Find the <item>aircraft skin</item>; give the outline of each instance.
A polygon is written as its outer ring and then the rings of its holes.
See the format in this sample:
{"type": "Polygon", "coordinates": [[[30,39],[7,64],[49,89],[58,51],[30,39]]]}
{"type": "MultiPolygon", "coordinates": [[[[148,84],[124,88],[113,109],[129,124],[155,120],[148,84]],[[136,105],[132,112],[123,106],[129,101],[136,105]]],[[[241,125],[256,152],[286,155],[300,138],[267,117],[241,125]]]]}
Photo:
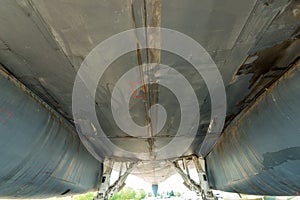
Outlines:
{"type": "Polygon", "coordinates": [[[122,163],[134,163],[130,172],[143,178],[155,186],[177,172],[173,162],[192,156],[205,159],[205,170],[210,188],[238,193],[264,195],[298,195],[300,190],[300,122],[299,88],[300,24],[300,1],[294,0],[262,1],[218,0],[143,0],[86,0],[2,0],[0,4],[0,88],[0,198],[40,198],[77,194],[97,190],[103,186],[106,175],[106,160],[122,163]],[[104,47],[98,57],[92,54],[113,36],[120,37],[132,29],[134,48],[120,55],[107,66],[96,65],[95,71],[80,71],[86,66],[92,65],[90,59],[98,59],[103,55],[112,56],[129,43],[131,38],[104,47]],[[95,86],[95,100],[92,104],[99,127],[89,118],[93,113],[84,106],[91,92],[85,78],[92,80],[99,69],[104,71],[95,86]],[[192,62],[203,58],[212,61],[221,78],[206,76],[211,68],[199,72],[192,62]],[[184,50],[185,58],[175,53],[186,47],[189,41],[194,41],[204,54],[194,54],[184,50]],[[180,90],[186,101],[182,105],[179,97],[171,91],[172,85],[176,88],[180,79],[187,80],[190,85],[180,90]],[[129,134],[118,126],[128,117],[139,126],[129,134]],[[168,44],[178,50],[173,52],[163,48],[169,38],[182,35],[188,41],[172,40],[168,44]],[[159,46],[163,49],[143,48],[143,41],[139,34],[145,30],[147,45],[159,46]],[[157,104],[162,105],[167,113],[165,124],[159,125],[163,115],[158,108],[150,109],[157,104]],[[79,96],[74,95],[77,82],[86,86],[79,96]],[[131,90],[128,101],[121,99],[123,88],[131,90]],[[189,88],[193,90],[198,105],[194,110],[193,95],[185,95],[189,88]],[[223,116],[225,125],[219,127],[220,131],[211,131],[212,127],[222,123],[223,116]],[[187,131],[182,134],[177,134],[182,121],[187,131]],[[122,111],[126,104],[129,108],[130,118],[122,111]],[[148,127],[146,135],[137,131],[141,127],[148,127]],[[159,153],[165,146],[171,146],[171,151],[159,153]],[[142,83],[147,78],[157,82],[142,83]],[[169,88],[158,83],[171,83],[169,88]],[[160,29],[143,29],[143,27],[155,27],[160,29]],[[126,72],[131,79],[123,78],[126,72]],[[218,85],[224,85],[224,97],[222,88],[218,85]],[[87,76],[82,72],[92,73],[87,76]]]}

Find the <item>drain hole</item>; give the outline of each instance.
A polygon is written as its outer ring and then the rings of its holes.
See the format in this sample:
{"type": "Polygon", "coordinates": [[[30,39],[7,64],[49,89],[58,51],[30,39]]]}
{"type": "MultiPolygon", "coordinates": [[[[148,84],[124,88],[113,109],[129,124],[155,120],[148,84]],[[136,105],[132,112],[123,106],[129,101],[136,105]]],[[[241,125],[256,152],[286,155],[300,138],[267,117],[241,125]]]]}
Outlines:
{"type": "Polygon", "coordinates": [[[70,192],[72,190],[68,189],[64,192],[60,194],[63,195],[64,195],[70,192]]]}

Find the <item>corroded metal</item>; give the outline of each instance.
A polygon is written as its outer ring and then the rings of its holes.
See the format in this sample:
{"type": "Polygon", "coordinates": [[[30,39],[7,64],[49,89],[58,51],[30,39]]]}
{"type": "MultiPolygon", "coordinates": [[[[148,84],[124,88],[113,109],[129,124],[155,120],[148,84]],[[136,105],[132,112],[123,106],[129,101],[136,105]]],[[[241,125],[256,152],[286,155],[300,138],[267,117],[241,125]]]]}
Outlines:
{"type": "Polygon", "coordinates": [[[1,90],[0,102],[0,197],[10,197],[21,198],[36,197],[43,198],[52,196],[67,195],[85,192],[96,189],[102,171],[100,163],[90,155],[82,144],[72,126],[46,104],[12,76],[2,69],[0,71],[0,92],[1,90]]]}
{"type": "MultiPolygon", "coordinates": [[[[299,0],[269,0],[265,1],[253,0],[246,1],[234,0],[223,1],[213,0],[191,0],[187,1],[177,0],[156,0],[132,1],[135,9],[136,27],[132,22],[132,8],[129,0],[90,0],[86,1],[78,0],[67,1],[55,0],[2,0],[0,8],[1,15],[0,22],[0,62],[34,93],[50,105],[56,110],[48,109],[58,121],[62,121],[61,125],[65,124],[61,117],[55,117],[57,111],[72,123],[71,97],[74,80],[79,66],[90,51],[101,42],[113,35],[132,28],[144,26],[164,27],[179,31],[192,37],[208,51],[220,70],[227,90],[228,104],[227,126],[251,102],[256,101],[256,97],[285,71],[299,54],[299,4],[299,0]]],[[[107,72],[106,76],[99,84],[98,97],[95,103],[99,121],[105,125],[107,135],[113,143],[125,149],[141,152],[147,152],[153,148],[166,145],[174,138],[178,127],[180,114],[177,103],[170,97],[167,102],[162,100],[167,91],[157,85],[147,90],[153,93],[152,101],[167,105],[170,115],[163,132],[153,139],[148,139],[131,137],[115,128],[110,112],[106,108],[110,106],[111,93],[118,77],[137,64],[137,56],[134,52],[126,57],[122,57],[115,62],[107,72]]],[[[165,63],[179,71],[191,82],[197,95],[201,109],[201,119],[197,135],[193,143],[184,155],[198,154],[206,133],[210,117],[210,97],[201,76],[197,76],[187,61],[166,52],[150,49],[145,57],[145,51],[141,51],[144,63],[149,61],[165,63]]],[[[147,163],[137,167],[139,176],[152,183],[165,179],[172,174],[166,161],[147,163]]],[[[232,158],[239,169],[229,168],[230,176],[238,177],[256,172],[255,163],[260,163],[257,168],[261,167],[260,159],[256,157],[252,150],[247,150],[247,154],[251,155],[251,159],[240,162],[237,157],[232,158]]],[[[145,109],[137,107],[144,102],[139,99],[133,99],[132,104],[133,111],[132,116],[136,122],[145,121],[145,109]]],[[[5,107],[0,109],[1,113],[0,123],[7,124],[18,115],[5,107]]],[[[235,129],[232,137],[224,138],[225,144],[232,140],[235,144],[239,144],[239,128],[235,129]]],[[[232,151],[241,152],[248,146],[240,145],[231,146],[232,151]]],[[[109,158],[123,161],[127,159],[116,154],[108,154],[109,158]]],[[[278,155],[294,153],[296,146],[286,151],[279,151],[278,155]]],[[[12,125],[6,134],[11,135],[15,134],[16,127],[12,125]]],[[[261,119],[261,123],[271,123],[273,116],[261,119]]],[[[214,151],[226,158],[222,148],[218,148],[214,151]]],[[[71,137],[66,143],[70,144],[78,140],[71,137]]],[[[70,168],[69,173],[80,173],[74,169],[70,168]]],[[[286,102],[282,108],[287,109],[290,102],[286,102]]],[[[267,140],[259,135],[256,140],[267,140]]],[[[275,177],[273,182],[268,182],[276,187],[275,177]]],[[[22,176],[19,180],[25,181],[26,176],[22,176]]],[[[20,148],[15,141],[15,150],[20,148]]],[[[0,174],[5,173],[7,169],[3,168],[0,174]]],[[[271,154],[266,154],[266,158],[272,158],[271,154]]],[[[68,129],[72,132],[72,127],[63,126],[68,129]]],[[[266,166],[271,166],[272,162],[267,162],[266,166]]],[[[299,180],[297,175],[291,179],[299,180]]],[[[14,157],[7,157],[8,162],[14,157]]],[[[1,142],[9,144],[10,140],[1,142]]],[[[216,135],[210,135],[214,140],[216,135]]],[[[157,33],[154,38],[159,38],[157,33]]],[[[19,150],[16,154],[21,154],[19,150]]]]}
{"type": "Polygon", "coordinates": [[[300,119],[300,62],[298,61],[294,66],[269,88],[265,88],[265,92],[251,105],[246,109],[228,126],[220,140],[213,150],[206,158],[207,166],[207,173],[212,188],[221,190],[249,194],[272,195],[297,195],[300,190],[300,185],[299,181],[300,175],[300,146],[299,142],[300,134],[300,127],[299,123],[300,119]]]}

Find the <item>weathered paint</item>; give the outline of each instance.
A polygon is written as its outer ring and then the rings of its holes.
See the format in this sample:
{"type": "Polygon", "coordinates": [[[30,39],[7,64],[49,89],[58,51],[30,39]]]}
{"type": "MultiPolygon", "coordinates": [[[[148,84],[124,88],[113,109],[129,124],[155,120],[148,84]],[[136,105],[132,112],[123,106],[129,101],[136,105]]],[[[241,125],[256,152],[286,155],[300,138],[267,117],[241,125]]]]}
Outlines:
{"type": "MultiPolygon", "coordinates": [[[[87,55],[96,45],[115,34],[133,28],[132,9],[129,0],[74,0],[70,1],[52,0],[0,0],[0,62],[31,90],[72,123],[71,97],[75,75],[81,63],[87,55]]],[[[227,90],[227,120],[228,124],[235,118],[244,107],[267,85],[277,79],[281,72],[276,71],[276,77],[266,77],[275,74],[275,68],[267,67],[264,62],[257,62],[269,55],[260,52],[299,37],[299,0],[269,0],[265,1],[253,0],[246,1],[234,0],[221,1],[217,0],[171,0],[157,1],[147,0],[141,1],[133,0],[137,26],[159,26],[176,30],[188,35],[197,41],[208,51],[220,70],[227,90]],[[248,58],[253,55],[260,56],[250,71],[245,70],[243,65],[248,58]],[[250,89],[249,80],[257,81],[250,89]],[[270,69],[267,73],[260,69],[270,69]]],[[[137,57],[135,52],[117,60],[108,70],[106,75],[99,84],[96,106],[99,121],[104,124],[109,138],[118,146],[137,152],[144,152],[149,150],[148,146],[165,145],[175,136],[179,119],[178,104],[169,97],[167,102],[162,101],[168,92],[161,87],[154,86],[152,90],[157,92],[153,99],[157,102],[166,105],[171,117],[167,121],[165,130],[153,140],[148,140],[132,137],[115,129],[114,122],[109,110],[106,110],[114,84],[123,73],[128,70],[127,66],[137,66],[137,57]]],[[[160,58],[156,55],[159,51],[147,52],[154,55],[152,60],[147,58],[143,50],[143,62],[154,61],[159,61],[172,67],[181,72],[192,84],[197,95],[201,109],[201,120],[197,136],[190,148],[184,155],[197,154],[205,137],[210,117],[210,98],[204,82],[200,76],[196,75],[189,63],[180,58],[162,51],[160,58]]],[[[148,168],[141,168],[139,176],[147,179],[155,173],[154,182],[160,177],[168,177],[164,170],[159,170],[161,165],[156,165],[153,169],[152,173],[148,173],[148,168]]],[[[140,119],[144,121],[144,108],[135,106],[132,115],[136,123],[140,119]]],[[[107,156],[113,159],[126,160],[114,152],[107,156]]],[[[291,57],[287,56],[287,62],[282,61],[283,67],[287,67],[293,61],[291,57]]],[[[4,109],[5,121],[12,118],[13,114],[4,109]]],[[[290,53],[300,51],[290,51],[290,46],[286,49],[280,47],[281,51],[287,50],[285,55],[296,55],[290,53]]],[[[284,52],[273,52],[279,58],[284,52]]]]}
{"type": "Polygon", "coordinates": [[[102,165],[91,156],[84,147],[70,125],[46,104],[41,101],[38,97],[25,88],[25,86],[1,69],[0,72],[0,162],[0,197],[31,198],[37,197],[42,198],[53,196],[67,195],[81,193],[91,190],[95,190],[99,182],[98,180],[102,172],[102,165]]]}
{"type": "Polygon", "coordinates": [[[298,61],[293,68],[284,74],[285,75],[270,87],[265,89],[265,93],[260,96],[253,105],[251,105],[238,116],[226,129],[223,135],[210,154],[206,157],[207,165],[207,173],[209,177],[210,184],[212,188],[222,190],[248,194],[265,195],[297,195],[300,190],[300,122],[300,62],[298,61]]]}

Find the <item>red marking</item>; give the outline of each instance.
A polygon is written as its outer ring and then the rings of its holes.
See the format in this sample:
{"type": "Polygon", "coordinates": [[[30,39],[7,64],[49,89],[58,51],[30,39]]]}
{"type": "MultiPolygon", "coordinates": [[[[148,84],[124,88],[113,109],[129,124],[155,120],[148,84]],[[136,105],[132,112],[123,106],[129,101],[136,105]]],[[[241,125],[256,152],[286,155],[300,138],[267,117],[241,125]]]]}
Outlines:
{"type": "Polygon", "coordinates": [[[144,85],[143,83],[143,95],[139,95],[137,94],[137,90],[135,90],[135,86],[138,85],[140,85],[140,82],[132,82],[130,83],[132,88],[133,94],[133,98],[141,98],[145,99],[146,98],[146,94],[145,96],[147,90],[146,87],[145,83],[144,85]]]}
{"type": "Polygon", "coordinates": [[[0,123],[4,124],[8,122],[8,120],[15,114],[13,112],[8,110],[4,108],[0,108],[0,113],[2,113],[6,116],[4,117],[0,117],[0,123]]]}
{"type": "Polygon", "coordinates": [[[296,194],[297,197],[299,194],[299,192],[294,193],[296,194]]]}

